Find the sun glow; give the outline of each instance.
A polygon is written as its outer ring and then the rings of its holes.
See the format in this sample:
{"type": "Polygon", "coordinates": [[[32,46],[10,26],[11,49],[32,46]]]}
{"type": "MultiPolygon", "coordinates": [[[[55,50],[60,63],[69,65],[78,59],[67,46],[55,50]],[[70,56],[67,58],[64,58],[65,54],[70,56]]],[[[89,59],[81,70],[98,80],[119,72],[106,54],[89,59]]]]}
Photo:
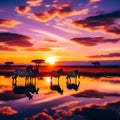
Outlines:
{"type": "Polygon", "coordinates": [[[57,61],[56,57],[52,56],[53,57],[49,57],[46,59],[46,63],[53,64],[55,64],[56,60],[57,61]]]}

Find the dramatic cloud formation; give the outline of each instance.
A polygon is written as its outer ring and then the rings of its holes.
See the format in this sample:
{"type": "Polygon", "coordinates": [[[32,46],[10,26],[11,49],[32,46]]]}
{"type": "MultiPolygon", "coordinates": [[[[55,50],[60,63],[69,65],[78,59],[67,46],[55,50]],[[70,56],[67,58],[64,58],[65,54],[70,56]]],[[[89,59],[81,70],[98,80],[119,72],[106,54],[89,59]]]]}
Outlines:
{"type": "Polygon", "coordinates": [[[120,10],[116,11],[110,13],[102,14],[95,16],[91,16],[84,19],[82,19],[72,22],[73,25],[81,29],[91,30],[92,31],[96,30],[96,31],[98,30],[103,31],[108,33],[112,33],[116,35],[119,35],[120,34],[120,30],[119,27],[116,26],[115,21],[120,18],[120,10]]]}
{"type": "Polygon", "coordinates": [[[97,55],[87,56],[90,58],[107,58],[120,57],[120,53],[109,53],[111,54],[101,55],[97,55]]]}
{"type": "Polygon", "coordinates": [[[84,46],[93,46],[103,43],[115,43],[120,41],[120,38],[116,39],[107,39],[103,37],[92,37],[94,38],[89,37],[86,37],[82,38],[75,38],[69,39],[72,41],[84,46]]]}
{"type": "Polygon", "coordinates": [[[30,11],[30,7],[28,6],[18,6],[14,9],[18,12],[17,13],[21,14],[25,14],[30,11]]]}
{"type": "Polygon", "coordinates": [[[67,16],[72,16],[80,14],[86,14],[90,11],[87,9],[85,9],[78,11],[73,10],[69,4],[63,4],[65,5],[55,6],[49,10],[48,11],[46,10],[42,11],[44,10],[40,10],[36,12],[35,12],[29,16],[29,17],[39,21],[42,22],[46,22],[52,19],[56,16],[60,18],[69,17],[67,16]]]}
{"type": "Polygon", "coordinates": [[[31,47],[34,45],[29,41],[33,39],[31,38],[23,35],[12,33],[0,33],[0,43],[4,43],[5,45],[12,46],[26,47],[31,47]]]}
{"type": "Polygon", "coordinates": [[[7,27],[13,27],[18,24],[19,24],[21,23],[15,20],[12,20],[0,19],[0,26],[7,27]]]}
{"type": "Polygon", "coordinates": [[[27,4],[30,6],[40,6],[43,0],[27,0],[27,4]]]}
{"type": "Polygon", "coordinates": [[[0,114],[7,115],[12,115],[18,113],[17,111],[12,109],[12,108],[8,106],[3,106],[5,107],[1,107],[0,110],[0,114]]]}

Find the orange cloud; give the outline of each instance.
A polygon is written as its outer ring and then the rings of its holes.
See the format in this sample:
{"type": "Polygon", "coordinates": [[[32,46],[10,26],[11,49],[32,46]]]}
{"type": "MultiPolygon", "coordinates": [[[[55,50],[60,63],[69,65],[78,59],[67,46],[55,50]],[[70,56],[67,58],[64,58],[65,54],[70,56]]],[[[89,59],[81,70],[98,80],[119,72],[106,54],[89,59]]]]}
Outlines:
{"type": "Polygon", "coordinates": [[[91,3],[102,1],[100,0],[90,0],[91,3]]]}
{"type": "Polygon", "coordinates": [[[47,47],[42,47],[44,48],[29,48],[25,50],[30,51],[38,51],[45,52],[43,51],[47,52],[52,51],[52,49],[47,47]]]}
{"type": "Polygon", "coordinates": [[[42,113],[39,113],[33,116],[32,119],[33,120],[53,120],[52,116],[49,115],[44,112],[40,112],[42,113]]]}
{"type": "Polygon", "coordinates": [[[12,115],[18,113],[18,111],[14,110],[10,107],[6,106],[2,107],[0,109],[0,114],[7,115],[12,115]]]}
{"type": "Polygon", "coordinates": [[[3,51],[16,51],[16,49],[5,46],[0,46],[0,50],[3,51]]]}
{"type": "Polygon", "coordinates": [[[12,20],[0,19],[0,26],[7,27],[13,27],[18,24],[19,24],[21,23],[15,20],[12,20]]]}
{"type": "Polygon", "coordinates": [[[46,39],[45,39],[41,41],[45,42],[54,43],[58,42],[56,41],[58,40],[46,39]]]}
{"type": "Polygon", "coordinates": [[[30,11],[30,7],[28,6],[17,6],[15,9],[17,13],[21,14],[25,14],[30,11]]]}
{"type": "Polygon", "coordinates": [[[40,6],[43,0],[27,0],[27,4],[30,6],[40,6]]]}

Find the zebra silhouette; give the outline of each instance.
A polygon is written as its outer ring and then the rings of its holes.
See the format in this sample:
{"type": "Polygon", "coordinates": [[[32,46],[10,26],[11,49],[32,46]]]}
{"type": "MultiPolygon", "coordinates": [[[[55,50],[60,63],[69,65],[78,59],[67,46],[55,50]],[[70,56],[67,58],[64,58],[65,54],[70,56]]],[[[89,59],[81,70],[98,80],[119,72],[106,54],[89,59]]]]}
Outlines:
{"type": "Polygon", "coordinates": [[[73,77],[76,81],[77,77],[80,78],[80,74],[78,70],[74,70],[73,72],[68,72],[66,78],[67,80],[71,80],[71,77],[73,77]]]}
{"type": "Polygon", "coordinates": [[[12,79],[15,80],[17,80],[18,75],[20,77],[25,77],[26,80],[30,77],[31,73],[29,72],[32,72],[32,66],[31,65],[29,66],[25,69],[24,70],[20,69],[16,69],[13,73],[12,79]]]}
{"type": "Polygon", "coordinates": [[[63,74],[64,74],[63,71],[63,69],[59,69],[56,71],[52,71],[51,74],[51,80],[53,77],[57,77],[59,81],[60,76],[63,74]]]}

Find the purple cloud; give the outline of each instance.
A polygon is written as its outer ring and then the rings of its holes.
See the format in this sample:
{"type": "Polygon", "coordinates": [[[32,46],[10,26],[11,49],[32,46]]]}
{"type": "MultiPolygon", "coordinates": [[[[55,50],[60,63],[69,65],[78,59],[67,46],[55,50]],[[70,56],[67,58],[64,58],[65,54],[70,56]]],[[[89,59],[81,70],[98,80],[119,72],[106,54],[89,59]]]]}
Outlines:
{"type": "Polygon", "coordinates": [[[82,19],[75,21],[72,22],[73,25],[81,29],[85,29],[88,30],[88,29],[92,31],[99,30],[104,31],[102,32],[112,33],[116,35],[119,35],[120,33],[120,29],[118,27],[114,27],[117,25],[115,25],[115,21],[120,18],[120,10],[116,11],[110,13],[102,14],[94,16],[91,16],[84,19],[82,19]]]}
{"type": "Polygon", "coordinates": [[[93,46],[103,43],[115,43],[120,41],[120,38],[114,39],[107,39],[103,37],[92,37],[94,38],[88,37],[84,37],[82,38],[75,38],[69,39],[72,41],[84,46],[89,46],[87,47],[92,46],[93,46]]]}
{"type": "Polygon", "coordinates": [[[4,45],[13,46],[26,47],[31,47],[34,45],[29,41],[33,39],[27,36],[22,35],[13,33],[0,33],[0,42],[6,44],[4,45]]]}
{"type": "Polygon", "coordinates": [[[116,57],[120,57],[120,53],[111,53],[109,54],[101,55],[97,55],[87,56],[90,58],[109,58],[116,57]]]}

